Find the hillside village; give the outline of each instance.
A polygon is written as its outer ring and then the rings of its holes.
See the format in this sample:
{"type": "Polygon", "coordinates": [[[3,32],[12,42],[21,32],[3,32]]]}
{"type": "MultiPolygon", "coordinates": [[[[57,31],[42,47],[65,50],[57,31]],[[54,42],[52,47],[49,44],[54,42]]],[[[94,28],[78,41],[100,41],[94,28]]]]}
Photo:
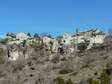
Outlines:
{"type": "MultiPolygon", "coordinates": [[[[49,37],[51,36],[46,35],[42,37],[38,35],[36,36],[38,37],[33,37],[30,35],[23,33],[19,33],[15,35],[14,34],[9,32],[7,35],[7,39],[9,40],[8,44],[9,46],[14,44],[18,44],[17,45],[25,41],[28,44],[26,45],[31,45],[36,43],[37,45],[39,44],[43,44],[41,43],[45,44],[46,49],[50,52],[51,58],[52,56],[52,52],[53,54],[56,53],[64,54],[66,52],[73,53],[75,51],[79,51],[77,47],[78,47],[78,44],[85,43],[89,42],[88,43],[87,48],[85,49],[90,49],[92,48],[94,44],[103,44],[104,40],[107,35],[107,34],[100,30],[96,29],[97,30],[90,30],[85,32],[81,32],[77,31],[78,32],[74,35],[64,34],[62,36],[55,38],[49,37]]],[[[19,51],[17,56],[17,53],[12,56],[10,56],[11,58],[11,60],[16,60],[19,56],[19,51]]]]}
{"type": "Polygon", "coordinates": [[[3,39],[0,40],[0,84],[112,84],[112,51],[112,37],[110,34],[106,33],[101,30],[97,29],[88,30],[88,31],[81,32],[77,29],[76,28],[76,33],[73,35],[67,34],[63,34],[63,35],[56,38],[51,37],[53,36],[47,35],[43,35],[43,36],[36,33],[35,33],[33,37],[30,33],[26,34],[27,33],[22,33],[14,34],[10,32],[7,33],[7,38],[3,39]]]}

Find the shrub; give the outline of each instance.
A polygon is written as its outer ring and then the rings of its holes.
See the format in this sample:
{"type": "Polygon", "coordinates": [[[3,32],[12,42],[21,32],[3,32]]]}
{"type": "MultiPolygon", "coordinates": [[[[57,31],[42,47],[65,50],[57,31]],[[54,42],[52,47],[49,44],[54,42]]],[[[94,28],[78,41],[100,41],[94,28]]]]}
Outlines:
{"type": "Polygon", "coordinates": [[[19,60],[21,59],[17,60],[16,62],[13,62],[9,65],[12,65],[10,67],[12,70],[12,72],[17,73],[15,72],[21,71],[25,66],[25,62],[27,61],[23,60],[19,60]]]}
{"type": "Polygon", "coordinates": [[[0,78],[5,76],[7,74],[5,73],[4,73],[6,69],[7,68],[3,65],[0,65],[0,78]]]}
{"type": "Polygon", "coordinates": [[[40,41],[41,42],[35,42],[31,45],[36,49],[42,49],[44,47],[44,43],[40,41]]]}
{"type": "Polygon", "coordinates": [[[112,60],[110,61],[106,64],[107,69],[112,69],[112,60]]]}
{"type": "Polygon", "coordinates": [[[105,72],[103,72],[100,77],[101,79],[101,84],[109,84],[110,82],[110,76],[105,72]]]}
{"type": "Polygon", "coordinates": [[[53,41],[51,41],[49,42],[50,46],[50,50],[52,51],[53,41]]]}
{"type": "Polygon", "coordinates": [[[0,64],[3,64],[4,62],[4,52],[3,48],[0,48],[0,64]]]}
{"type": "Polygon", "coordinates": [[[66,69],[62,69],[62,71],[61,69],[59,73],[62,74],[66,74],[72,72],[74,70],[66,69]]]}
{"type": "Polygon", "coordinates": [[[72,80],[70,79],[68,79],[66,83],[67,84],[73,84],[72,80]]]}
{"type": "Polygon", "coordinates": [[[93,78],[89,78],[88,80],[89,84],[110,84],[110,76],[104,71],[103,71],[100,76],[100,79],[93,78]]]}
{"type": "Polygon", "coordinates": [[[80,51],[81,52],[85,51],[87,48],[90,42],[91,41],[85,40],[85,42],[84,43],[80,43],[78,44],[78,48],[80,51]]]}
{"type": "Polygon", "coordinates": [[[54,84],[73,84],[72,80],[71,79],[65,80],[64,79],[64,78],[59,76],[59,77],[56,78],[56,83],[54,84]]]}
{"type": "Polygon", "coordinates": [[[0,43],[4,44],[4,45],[8,43],[8,39],[2,39],[0,42],[0,43]]]}
{"type": "Polygon", "coordinates": [[[23,48],[26,44],[26,40],[25,40],[22,42],[23,46],[23,48]]]}
{"type": "Polygon", "coordinates": [[[98,79],[90,78],[88,80],[89,84],[100,84],[100,81],[98,79]]]}
{"type": "Polygon", "coordinates": [[[78,46],[78,48],[80,51],[81,52],[85,51],[87,47],[85,44],[86,43],[79,43],[78,46]]]}
{"type": "Polygon", "coordinates": [[[72,61],[74,60],[70,59],[68,61],[64,61],[62,65],[61,66],[61,70],[58,72],[61,74],[65,74],[70,73],[74,71],[74,63],[72,61]]]}
{"type": "Polygon", "coordinates": [[[56,82],[56,84],[65,84],[64,78],[62,77],[57,77],[56,82]]]}
{"type": "Polygon", "coordinates": [[[3,48],[0,48],[0,56],[3,56],[4,55],[4,51],[3,48]]]}
{"type": "Polygon", "coordinates": [[[104,40],[104,44],[107,45],[111,45],[112,41],[112,35],[108,35],[110,36],[106,36],[104,40]]]}

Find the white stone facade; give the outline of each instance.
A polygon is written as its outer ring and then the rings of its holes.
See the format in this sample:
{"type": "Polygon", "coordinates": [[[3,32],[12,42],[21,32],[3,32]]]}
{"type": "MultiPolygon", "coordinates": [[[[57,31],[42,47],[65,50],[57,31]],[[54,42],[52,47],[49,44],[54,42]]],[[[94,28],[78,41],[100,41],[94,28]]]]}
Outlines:
{"type": "Polygon", "coordinates": [[[19,33],[16,35],[16,39],[22,40],[26,40],[26,39],[30,38],[27,34],[23,33],[19,33]]]}
{"type": "Polygon", "coordinates": [[[72,36],[68,34],[64,34],[62,37],[61,42],[62,44],[67,45],[72,45],[70,44],[74,41],[73,40],[72,36]]]}

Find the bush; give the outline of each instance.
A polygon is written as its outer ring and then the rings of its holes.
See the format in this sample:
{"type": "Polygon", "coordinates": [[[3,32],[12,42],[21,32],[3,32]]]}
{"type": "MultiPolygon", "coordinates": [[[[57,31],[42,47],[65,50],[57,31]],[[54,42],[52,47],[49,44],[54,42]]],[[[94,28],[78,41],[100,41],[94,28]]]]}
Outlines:
{"type": "Polygon", "coordinates": [[[73,84],[72,80],[70,79],[68,79],[66,83],[67,84],[73,84]]]}
{"type": "Polygon", "coordinates": [[[110,76],[105,72],[103,72],[100,77],[101,79],[101,84],[109,84],[110,82],[110,76]]]}
{"type": "Polygon", "coordinates": [[[8,43],[8,39],[2,39],[0,42],[0,43],[4,44],[4,45],[8,43]]]}
{"type": "Polygon", "coordinates": [[[88,80],[89,84],[100,84],[100,81],[98,79],[90,78],[88,80]]]}
{"type": "Polygon", "coordinates": [[[61,69],[59,73],[61,74],[65,74],[73,72],[73,70],[67,69],[62,69],[62,71],[61,69]]]}
{"type": "Polygon", "coordinates": [[[35,42],[31,45],[36,49],[42,49],[44,47],[44,43],[40,41],[41,42],[35,42]]]}
{"type": "Polygon", "coordinates": [[[72,80],[70,79],[66,80],[65,81],[63,77],[57,77],[56,80],[56,84],[73,84],[72,80]]]}
{"type": "Polygon", "coordinates": [[[78,44],[78,48],[80,51],[81,52],[85,51],[87,48],[90,42],[91,41],[85,40],[85,42],[84,43],[80,43],[78,44]]]}
{"type": "Polygon", "coordinates": [[[74,71],[74,64],[72,59],[70,59],[68,60],[63,62],[61,66],[61,70],[58,72],[61,74],[66,74],[70,73],[74,71]]]}
{"type": "Polygon", "coordinates": [[[22,45],[24,48],[26,44],[26,40],[23,40],[22,45]]]}
{"type": "Polygon", "coordinates": [[[3,48],[0,48],[0,64],[3,64],[4,62],[4,52],[3,48]]]}
{"type": "Polygon", "coordinates": [[[0,48],[0,56],[3,56],[4,55],[4,51],[3,48],[0,48]]]}
{"type": "Polygon", "coordinates": [[[17,60],[16,62],[12,62],[10,65],[10,69],[11,68],[13,73],[17,73],[17,72],[22,70],[25,66],[26,62],[25,60],[17,60]]]}
{"type": "Polygon", "coordinates": [[[106,36],[104,40],[104,44],[107,45],[112,45],[111,42],[112,44],[112,35],[108,35],[110,36],[106,36]]]}
{"type": "Polygon", "coordinates": [[[110,84],[110,80],[111,80],[109,75],[104,71],[103,71],[100,76],[100,79],[94,78],[89,78],[88,80],[89,84],[110,84]]]}
{"type": "Polygon", "coordinates": [[[56,84],[65,84],[65,82],[63,78],[64,77],[57,77],[56,82],[56,84]]]}

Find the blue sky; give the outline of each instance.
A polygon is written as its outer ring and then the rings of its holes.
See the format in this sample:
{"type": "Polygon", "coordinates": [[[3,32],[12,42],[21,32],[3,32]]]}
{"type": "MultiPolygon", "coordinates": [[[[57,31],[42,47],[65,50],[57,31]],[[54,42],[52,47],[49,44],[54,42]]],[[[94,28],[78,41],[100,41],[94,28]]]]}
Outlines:
{"type": "Polygon", "coordinates": [[[82,31],[86,31],[88,29],[93,29],[91,28],[97,29],[97,28],[101,29],[105,31],[108,31],[108,29],[112,28],[112,0],[0,0],[0,36],[2,37],[4,36],[6,32],[11,32],[15,33],[22,32],[28,32],[32,33],[32,34],[36,32],[39,33],[49,33],[53,35],[53,36],[57,36],[64,33],[68,33],[72,34],[74,33],[76,28],[79,28],[81,32],[82,31]]]}

